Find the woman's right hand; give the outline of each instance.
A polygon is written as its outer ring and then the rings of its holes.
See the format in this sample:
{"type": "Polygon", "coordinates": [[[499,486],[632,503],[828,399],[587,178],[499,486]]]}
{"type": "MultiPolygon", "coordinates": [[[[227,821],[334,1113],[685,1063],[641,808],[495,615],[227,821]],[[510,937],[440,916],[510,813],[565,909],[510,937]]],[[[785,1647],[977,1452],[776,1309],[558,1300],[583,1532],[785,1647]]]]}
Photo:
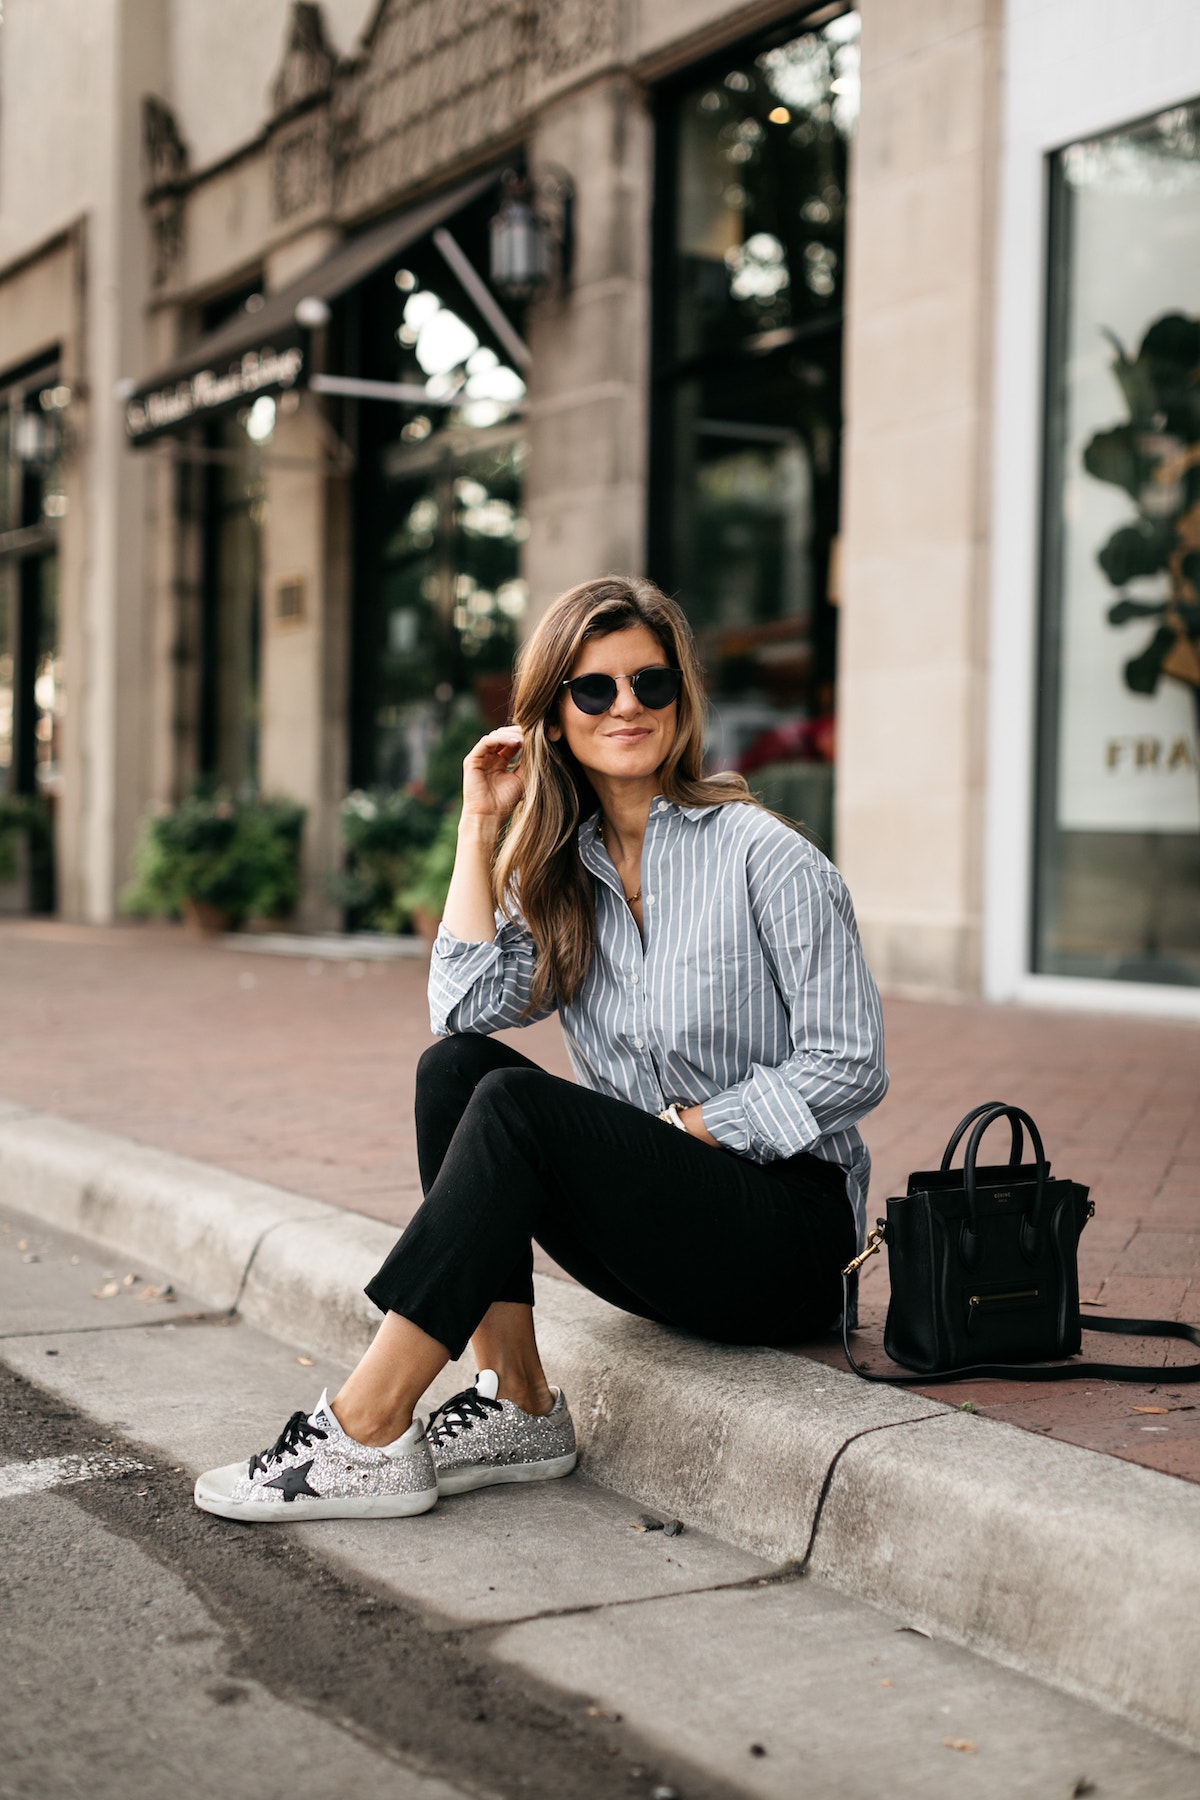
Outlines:
{"type": "Polygon", "coordinates": [[[484,736],[468,754],[463,764],[463,818],[494,825],[498,828],[504,824],[522,796],[524,785],[524,773],[521,767],[509,768],[524,742],[521,727],[505,726],[484,736]]]}

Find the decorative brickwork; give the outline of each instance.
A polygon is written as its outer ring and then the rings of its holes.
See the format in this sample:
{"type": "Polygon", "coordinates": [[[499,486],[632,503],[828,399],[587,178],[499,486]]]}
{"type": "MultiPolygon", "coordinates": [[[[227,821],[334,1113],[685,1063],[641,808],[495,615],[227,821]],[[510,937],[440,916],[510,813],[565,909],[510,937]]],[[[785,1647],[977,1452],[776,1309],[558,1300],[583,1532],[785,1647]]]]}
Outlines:
{"type": "Polygon", "coordinates": [[[185,242],[185,208],[183,194],[188,171],[188,152],[171,108],[155,96],[144,96],[142,104],[143,157],[146,174],[146,189],[151,235],[151,284],[157,289],[165,284],[182,256],[185,242]]]}
{"type": "Polygon", "coordinates": [[[360,58],[337,81],[338,211],[352,215],[414,187],[442,169],[453,169],[492,142],[500,143],[519,129],[529,112],[532,95],[613,51],[617,40],[617,0],[431,0],[383,0],[360,58]]]}

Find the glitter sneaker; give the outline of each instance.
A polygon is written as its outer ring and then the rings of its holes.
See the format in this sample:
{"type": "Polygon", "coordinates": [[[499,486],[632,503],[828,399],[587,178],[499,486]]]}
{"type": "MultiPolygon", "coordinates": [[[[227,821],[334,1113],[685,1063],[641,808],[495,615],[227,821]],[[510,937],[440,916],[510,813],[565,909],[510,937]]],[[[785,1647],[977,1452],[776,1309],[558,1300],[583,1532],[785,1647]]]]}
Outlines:
{"type": "Polygon", "coordinates": [[[437,1477],[423,1425],[418,1419],[394,1442],[381,1448],[363,1445],[345,1434],[324,1393],[312,1415],[293,1413],[274,1445],[242,1462],[206,1472],[197,1479],[193,1498],[199,1508],[229,1519],[262,1522],[296,1522],[304,1519],[407,1516],[430,1510],[438,1499],[437,1477]]]}
{"type": "Polygon", "coordinates": [[[555,1403],[549,1415],[531,1415],[510,1401],[497,1399],[498,1377],[492,1370],[479,1371],[475,1385],[459,1393],[429,1416],[428,1439],[436,1467],[439,1492],[451,1495],[490,1485],[551,1479],[568,1475],[577,1463],[574,1427],[564,1394],[554,1387],[555,1403]]]}

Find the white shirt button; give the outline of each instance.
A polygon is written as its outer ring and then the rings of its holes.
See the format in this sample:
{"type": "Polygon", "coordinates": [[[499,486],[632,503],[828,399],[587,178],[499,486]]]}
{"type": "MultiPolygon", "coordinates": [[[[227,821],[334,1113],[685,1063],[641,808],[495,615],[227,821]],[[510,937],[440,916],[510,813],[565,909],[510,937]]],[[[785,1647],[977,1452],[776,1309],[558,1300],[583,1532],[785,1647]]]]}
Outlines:
{"type": "Polygon", "coordinates": [[[651,894],[644,896],[644,904],[649,906],[654,904],[654,898],[651,894]]]}
{"type": "Polygon", "coordinates": [[[638,974],[634,973],[631,977],[631,981],[634,986],[638,985],[640,978],[638,974]]]}
{"type": "Polygon", "coordinates": [[[634,1040],[636,1048],[640,1050],[644,1048],[644,1041],[639,1037],[634,1040]]]}

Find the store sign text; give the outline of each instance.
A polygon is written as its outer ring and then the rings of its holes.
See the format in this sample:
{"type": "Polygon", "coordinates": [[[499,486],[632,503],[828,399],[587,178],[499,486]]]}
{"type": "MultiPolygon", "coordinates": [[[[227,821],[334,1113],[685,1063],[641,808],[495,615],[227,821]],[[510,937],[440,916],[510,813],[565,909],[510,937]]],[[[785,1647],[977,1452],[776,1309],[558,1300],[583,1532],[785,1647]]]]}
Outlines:
{"type": "Polygon", "coordinates": [[[1105,747],[1105,765],[1108,772],[1137,771],[1157,771],[1167,773],[1196,770],[1200,765],[1200,747],[1186,736],[1180,736],[1170,741],[1154,736],[1120,736],[1108,738],[1105,747]]]}
{"type": "Polygon", "coordinates": [[[303,369],[303,351],[295,347],[279,352],[269,349],[248,352],[222,375],[206,369],[179,383],[132,398],[126,407],[126,427],[129,437],[135,440],[161,430],[186,423],[195,418],[270,389],[294,387],[303,369]]]}

